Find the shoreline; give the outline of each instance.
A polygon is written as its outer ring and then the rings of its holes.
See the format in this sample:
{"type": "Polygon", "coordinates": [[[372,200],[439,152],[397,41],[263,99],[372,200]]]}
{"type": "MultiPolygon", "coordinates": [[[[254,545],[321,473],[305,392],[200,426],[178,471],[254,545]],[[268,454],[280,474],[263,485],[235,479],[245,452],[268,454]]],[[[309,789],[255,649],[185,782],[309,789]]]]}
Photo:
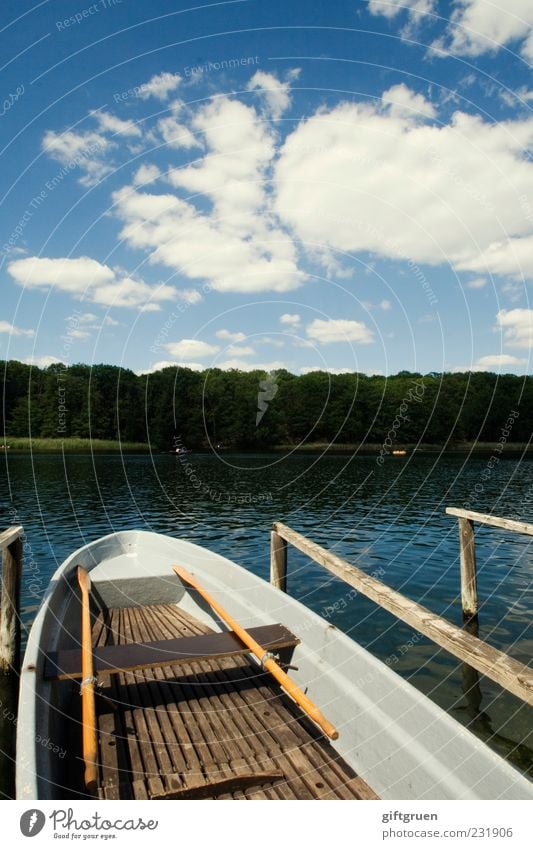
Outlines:
{"type": "MultiPolygon", "coordinates": [[[[170,450],[151,446],[147,443],[123,442],[108,440],[73,438],[43,438],[7,437],[0,441],[0,455],[7,456],[11,453],[60,453],[91,454],[95,453],[140,454],[148,454],[177,456],[170,450]]],[[[198,454],[254,454],[317,454],[340,455],[359,454],[363,456],[380,455],[383,450],[383,445],[378,443],[354,444],[345,443],[333,444],[322,442],[299,445],[279,445],[268,447],[244,448],[237,446],[226,447],[215,452],[205,447],[191,447],[190,452],[198,454]]],[[[485,442],[468,442],[444,446],[436,444],[397,444],[385,455],[385,459],[406,460],[414,455],[479,456],[489,456],[495,453],[501,455],[501,444],[485,442]],[[393,455],[392,451],[403,452],[399,455],[393,455]]],[[[514,458],[522,456],[533,457],[533,443],[507,443],[505,447],[505,456],[514,458]]]]}

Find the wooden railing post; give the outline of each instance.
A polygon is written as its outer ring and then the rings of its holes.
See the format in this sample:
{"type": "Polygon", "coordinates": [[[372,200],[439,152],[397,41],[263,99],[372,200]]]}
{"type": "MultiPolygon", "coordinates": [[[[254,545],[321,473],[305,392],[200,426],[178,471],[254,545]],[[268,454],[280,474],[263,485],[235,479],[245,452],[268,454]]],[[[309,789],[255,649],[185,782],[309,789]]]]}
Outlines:
{"type": "Polygon", "coordinates": [[[0,609],[0,674],[6,674],[12,672],[18,673],[20,664],[20,588],[22,569],[22,527],[10,529],[0,536],[0,543],[4,537],[2,564],[2,579],[0,609]]]}
{"type": "Polygon", "coordinates": [[[270,573],[270,581],[273,586],[285,592],[287,585],[287,543],[274,529],[271,533],[271,550],[270,573]]]}
{"type": "Polygon", "coordinates": [[[458,517],[460,552],[461,592],[463,616],[465,622],[477,621],[478,613],[478,603],[475,547],[474,524],[471,519],[458,517]]]}
{"type": "Polygon", "coordinates": [[[0,533],[0,552],[2,556],[1,592],[0,607],[0,701],[2,708],[0,715],[0,795],[4,798],[15,798],[15,772],[14,768],[16,751],[15,741],[18,704],[20,661],[20,588],[22,568],[22,541],[23,527],[17,526],[0,533]]]}

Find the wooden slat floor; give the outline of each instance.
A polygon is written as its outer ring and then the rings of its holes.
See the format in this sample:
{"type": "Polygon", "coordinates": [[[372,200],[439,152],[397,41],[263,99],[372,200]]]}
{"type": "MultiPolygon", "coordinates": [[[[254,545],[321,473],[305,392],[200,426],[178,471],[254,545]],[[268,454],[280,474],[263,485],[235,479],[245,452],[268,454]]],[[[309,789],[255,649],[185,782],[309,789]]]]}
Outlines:
{"type": "MultiPolygon", "coordinates": [[[[147,798],[185,794],[187,798],[238,799],[377,799],[370,787],[344,762],[325,738],[269,676],[261,672],[249,659],[236,657],[98,676],[103,685],[102,693],[114,703],[97,696],[100,755],[100,791],[102,798],[147,798]],[[242,788],[234,789],[234,776],[247,776],[242,788]],[[230,778],[230,785],[214,789],[208,785],[230,778]],[[250,783],[250,775],[263,774],[263,782],[250,783]]],[[[209,633],[209,629],[173,604],[109,610],[94,623],[92,643],[96,646],[149,641],[209,633]]]]}

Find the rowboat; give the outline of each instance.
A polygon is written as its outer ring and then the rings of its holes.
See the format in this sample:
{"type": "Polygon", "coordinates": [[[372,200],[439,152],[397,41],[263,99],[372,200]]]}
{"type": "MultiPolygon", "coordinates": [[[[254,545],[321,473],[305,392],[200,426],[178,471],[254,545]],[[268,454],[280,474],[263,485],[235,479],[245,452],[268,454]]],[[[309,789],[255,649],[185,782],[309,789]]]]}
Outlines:
{"type": "Polygon", "coordinates": [[[93,796],[103,799],[533,799],[533,785],[518,771],[387,666],[331,624],[283,592],[219,554],[182,539],[137,530],[113,533],[86,545],[70,555],[54,574],[30,633],[21,673],[17,745],[16,782],[18,799],[81,799],[93,796]]]}

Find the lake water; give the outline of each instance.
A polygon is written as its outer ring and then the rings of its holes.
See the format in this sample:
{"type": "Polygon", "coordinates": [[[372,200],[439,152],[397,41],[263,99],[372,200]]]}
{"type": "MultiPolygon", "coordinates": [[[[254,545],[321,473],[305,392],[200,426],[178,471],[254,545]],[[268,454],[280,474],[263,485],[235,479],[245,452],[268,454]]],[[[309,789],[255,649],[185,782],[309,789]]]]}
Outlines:
{"type": "MultiPolygon", "coordinates": [[[[141,528],[186,538],[217,551],[267,580],[269,572],[269,534],[272,521],[281,520],[449,620],[461,624],[457,521],[445,516],[445,507],[470,505],[472,509],[533,521],[533,485],[530,460],[502,460],[489,471],[488,460],[427,456],[389,459],[380,467],[374,457],[350,456],[226,454],[219,456],[190,453],[180,459],[170,455],[8,455],[0,480],[0,513],[2,526],[22,523],[26,532],[22,606],[24,626],[29,628],[51,573],[71,551],[89,541],[118,529],[141,528]]],[[[350,588],[290,547],[288,592],[343,630],[380,658],[524,770],[533,772],[533,741],[530,709],[486,679],[481,679],[482,704],[479,712],[464,698],[462,664],[359,595],[354,599],[350,588]]],[[[530,538],[481,526],[476,535],[481,638],[528,664],[532,654],[533,551],[530,538]]]]}

